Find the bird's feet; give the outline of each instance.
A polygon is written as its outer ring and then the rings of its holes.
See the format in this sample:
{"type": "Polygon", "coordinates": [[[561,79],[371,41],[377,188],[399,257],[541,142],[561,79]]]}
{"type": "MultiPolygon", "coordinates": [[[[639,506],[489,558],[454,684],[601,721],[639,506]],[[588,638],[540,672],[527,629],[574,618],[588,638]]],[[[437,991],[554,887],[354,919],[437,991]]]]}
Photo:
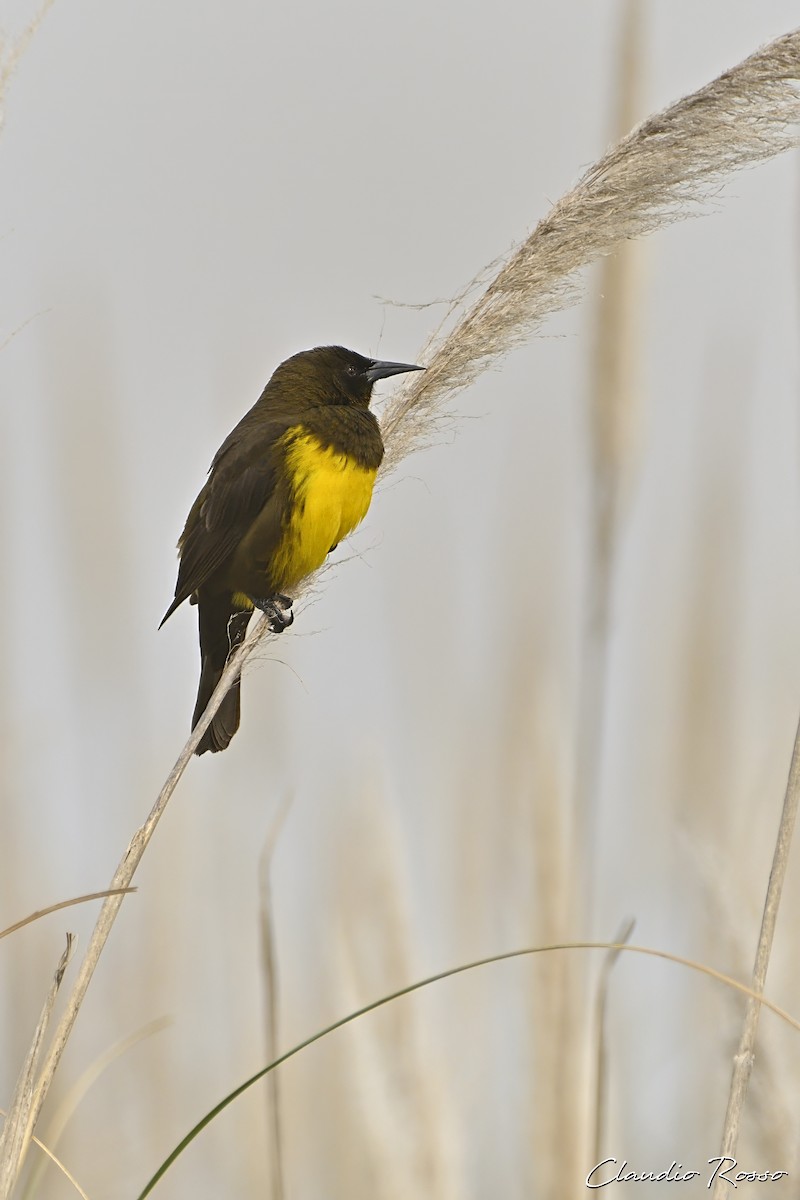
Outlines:
{"type": "Polygon", "coordinates": [[[256,608],[263,612],[267,617],[270,630],[274,633],[280,633],[293,623],[294,615],[292,608],[293,601],[287,596],[280,594],[275,595],[262,599],[254,598],[253,602],[256,608]]]}

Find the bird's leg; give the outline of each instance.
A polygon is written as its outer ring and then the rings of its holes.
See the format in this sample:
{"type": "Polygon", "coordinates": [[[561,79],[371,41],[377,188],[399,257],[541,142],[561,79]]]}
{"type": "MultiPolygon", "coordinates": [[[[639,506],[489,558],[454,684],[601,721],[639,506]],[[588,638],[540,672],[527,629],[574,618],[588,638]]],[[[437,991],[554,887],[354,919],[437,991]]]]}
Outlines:
{"type": "Polygon", "coordinates": [[[274,633],[280,633],[293,623],[294,617],[291,598],[277,593],[269,597],[261,599],[253,597],[254,606],[267,615],[270,630],[274,633]]]}

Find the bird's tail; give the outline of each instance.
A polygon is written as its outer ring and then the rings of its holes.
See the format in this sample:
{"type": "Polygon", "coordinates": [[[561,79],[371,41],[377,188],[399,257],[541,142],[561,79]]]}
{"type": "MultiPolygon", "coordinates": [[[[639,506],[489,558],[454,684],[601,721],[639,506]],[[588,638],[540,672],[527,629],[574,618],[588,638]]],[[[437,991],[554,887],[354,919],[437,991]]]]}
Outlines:
{"type": "MultiPolygon", "coordinates": [[[[230,602],[224,598],[201,598],[198,605],[201,658],[201,672],[197,697],[192,723],[193,730],[202,716],[224,670],[230,651],[244,639],[251,612],[231,612],[230,602]]],[[[217,752],[226,749],[240,724],[240,680],[238,678],[228,691],[194,752],[199,755],[208,751],[217,752]]]]}

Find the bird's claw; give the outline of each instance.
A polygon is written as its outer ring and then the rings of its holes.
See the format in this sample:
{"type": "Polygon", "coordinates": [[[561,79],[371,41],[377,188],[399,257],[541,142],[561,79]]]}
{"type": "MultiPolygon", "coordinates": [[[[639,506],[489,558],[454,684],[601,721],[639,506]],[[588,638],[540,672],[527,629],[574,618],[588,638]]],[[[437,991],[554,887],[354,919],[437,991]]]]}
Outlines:
{"type": "Polygon", "coordinates": [[[270,631],[274,633],[280,633],[293,623],[294,615],[292,608],[293,599],[281,594],[277,594],[263,599],[254,599],[254,605],[267,616],[270,631]]]}

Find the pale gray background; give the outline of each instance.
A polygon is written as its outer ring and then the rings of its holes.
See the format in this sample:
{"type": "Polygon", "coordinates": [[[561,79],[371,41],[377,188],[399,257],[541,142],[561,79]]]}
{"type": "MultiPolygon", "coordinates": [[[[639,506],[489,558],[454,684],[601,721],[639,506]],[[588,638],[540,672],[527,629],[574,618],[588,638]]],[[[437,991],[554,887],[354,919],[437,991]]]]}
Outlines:
{"type": "MultiPolygon", "coordinates": [[[[446,299],[525,234],[610,141],[618,5],[607,0],[521,3],[122,3],[56,0],[12,81],[0,145],[0,341],[26,323],[0,353],[2,596],[0,926],[55,899],[103,886],[187,736],[198,671],[195,612],[187,608],[155,631],[174,588],[176,538],[215,449],[286,354],[333,340],[367,353],[411,361],[443,310],[397,307],[446,299]]],[[[167,814],[110,943],[64,1064],[64,1085],[118,1039],[165,1012],[174,1024],[110,1067],[73,1119],[63,1153],[92,1196],[129,1197],[196,1118],[263,1061],[263,993],[258,940],[259,858],[282,801],[291,798],[273,873],[285,1046],[382,992],[443,966],[536,940],[519,890],[530,869],[499,800],[514,672],[535,676],[539,764],[530,774],[571,779],[587,497],[585,401],[595,301],[552,323],[453,405],[468,421],[381,488],[348,562],[244,682],[243,727],[227,754],[194,761],[167,814]],[[408,954],[384,973],[381,890],[396,882],[408,954]]],[[[638,916],[637,939],[740,969],[700,927],[710,869],[750,958],[798,704],[797,158],[788,156],[733,180],[711,214],[655,237],[646,249],[639,439],[616,582],[596,914],[572,936],[610,937],[625,914],[638,916]],[[709,641],[721,753],[687,783],[674,762],[692,680],[684,642],[703,570],[710,571],[709,641]],[[709,807],[702,833],[673,815],[700,793],[709,807]],[[718,830],[733,829],[744,861],[718,860],[718,830]]],[[[525,1017],[516,999],[534,970],[517,965],[414,1001],[423,1061],[436,1063],[439,1174],[417,1165],[385,1092],[387,1066],[353,1041],[310,1051],[285,1072],[286,1102],[302,1115],[286,1134],[290,1196],[379,1195],[537,1195],[526,1123],[550,1102],[516,1060],[525,1017]]],[[[728,1002],[728,1028],[696,1021],[709,988],[642,959],[619,966],[625,1002],[611,1152],[649,1166],[715,1154],[739,1007],[728,1002]],[[714,1103],[692,1107],[701,1079],[714,1103]]],[[[790,0],[648,0],[642,116],[698,86],[798,22],[790,0]]],[[[90,909],[59,916],[0,944],[0,1103],[8,1096],[66,927],[88,936],[90,909]]],[[[242,1099],[198,1144],[157,1195],[243,1197],[264,1192],[263,1093],[242,1099]]],[[[20,31],[35,10],[6,0],[0,18],[7,35],[20,31]]],[[[779,1030],[778,1054],[796,1053],[790,1032],[779,1030]]],[[[71,1194],[49,1173],[47,1196],[71,1194]]]]}

